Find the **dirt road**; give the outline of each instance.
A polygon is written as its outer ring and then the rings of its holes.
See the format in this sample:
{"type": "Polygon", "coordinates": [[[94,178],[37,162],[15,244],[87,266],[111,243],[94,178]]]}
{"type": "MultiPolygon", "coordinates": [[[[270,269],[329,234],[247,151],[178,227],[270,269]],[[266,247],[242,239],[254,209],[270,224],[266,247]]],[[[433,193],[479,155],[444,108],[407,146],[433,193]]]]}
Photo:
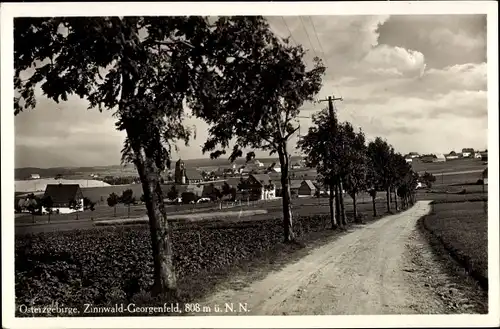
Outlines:
{"type": "MultiPolygon", "coordinates": [[[[207,305],[213,308],[215,304],[221,305],[233,303],[234,312],[223,312],[219,315],[286,315],[411,314],[453,313],[449,308],[447,299],[436,296],[437,286],[451,291],[452,285],[431,254],[423,248],[422,237],[417,230],[416,225],[417,219],[430,211],[430,201],[419,201],[415,206],[405,212],[390,216],[355,230],[313,251],[296,263],[287,266],[278,272],[271,273],[264,279],[239,290],[238,288],[222,290],[206,299],[201,305],[207,305]],[[248,312],[244,312],[244,308],[239,308],[240,303],[248,308],[248,312]]],[[[454,298],[460,299],[460,295],[456,291],[454,298]]],[[[459,312],[468,312],[464,306],[459,312]]],[[[238,286],[235,278],[234,286],[238,286]]]]}

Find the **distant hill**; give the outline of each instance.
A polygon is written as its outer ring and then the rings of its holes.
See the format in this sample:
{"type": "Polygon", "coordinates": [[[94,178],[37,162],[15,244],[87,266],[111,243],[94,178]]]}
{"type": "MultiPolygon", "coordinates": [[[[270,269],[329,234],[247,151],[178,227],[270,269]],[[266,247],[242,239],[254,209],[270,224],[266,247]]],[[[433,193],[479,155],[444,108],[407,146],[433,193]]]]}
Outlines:
{"type": "MultiPolygon", "coordinates": [[[[86,177],[92,173],[99,174],[100,176],[111,175],[128,175],[133,176],[137,175],[136,168],[130,164],[124,167],[120,165],[86,167],[66,167],[44,168],[31,167],[17,168],[15,170],[15,180],[22,180],[29,179],[32,174],[39,174],[41,178],[53,178],[60,174],[67,178],[82,178],[86,177]]],[[[190,168],[207,167],[227,166],[231,165],[229,159],[225,158],[221,158],[213,160],[208,158],[203,158],[201,159],[191,159],[183,160],[186,166],[190,168]]],[[[265,164],[271,165],[273,162],[280,163],[277,157],[262,158],[257,157],[258,160],[265,164]]],[[[240,165],[245,164],[245,158],[239,158],[233,164],[240,165]]],[[[301,159],[299,156],[292,156],[292,164],[301,159]]],[[[171,169],[175,168],[175,163],[177,159],[172,161],[171,169]]]]}

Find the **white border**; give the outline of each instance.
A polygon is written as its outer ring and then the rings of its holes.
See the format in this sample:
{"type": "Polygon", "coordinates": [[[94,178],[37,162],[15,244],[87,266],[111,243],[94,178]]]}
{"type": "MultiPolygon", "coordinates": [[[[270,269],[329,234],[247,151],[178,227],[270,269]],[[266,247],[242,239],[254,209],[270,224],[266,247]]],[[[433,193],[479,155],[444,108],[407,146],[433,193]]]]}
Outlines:
{"type": "Polygon", "coordinates": [[[409,2],[372,1],[368,2],[304,2],[282,3],[261,2],[231,3],[145,3],[29,3],[1,3],[1,78],[2,86],[1,91],[2,109],[1,113],[2,187],[2,264],[2,326],[8,328],[91,328],[158,328],[165,327],[188,328],[202,327],[207,328],[239,328],[334,327],[462,327],[499,326],[499,282],[498,201],[489,205],[488,249],[489,253],[489,315],[422,315],[362,316],[256,316],[244,319],[236,317],[170,317],[66,318],[53,319],[27,318],[14,318],[14,276],[13,265],[14,227],[8,219],[12,217],[12,209],[14,193],[14,124],[12,107],[13,91],[13,51],[12,18],[18,16],[42,16],[161,15],[276,15],[324,15],[328,13],[335,15],[416,14],[487,14],[488,52],[488,99],[489,139],[488,143],[490,175],[489,196],[490,200],[499,200],[498,177],[498,43],[498,5],[496,1],[447,1],[409,2]]]}

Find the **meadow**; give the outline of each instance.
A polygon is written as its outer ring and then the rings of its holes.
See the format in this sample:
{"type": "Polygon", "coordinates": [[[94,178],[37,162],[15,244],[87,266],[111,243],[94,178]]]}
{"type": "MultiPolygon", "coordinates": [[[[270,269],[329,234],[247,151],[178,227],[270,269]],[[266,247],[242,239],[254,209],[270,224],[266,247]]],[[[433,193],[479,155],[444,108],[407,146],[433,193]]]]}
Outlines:
{"type": "Polygon", "coordinates": [[[469,200],[471,201],[451,202],[437,202],[432,205],[432,210],[430,214],[421,219],[422,225],[440,245],[433,244],[435,251],[439,253],[447,252],[465,269],[467,273],[477,280],[481,287],[487,292],[488,286],[488,224],[487,201],[483,201],[469,200]],[[443,250],[439,247],[444,247],[443,250]]]}

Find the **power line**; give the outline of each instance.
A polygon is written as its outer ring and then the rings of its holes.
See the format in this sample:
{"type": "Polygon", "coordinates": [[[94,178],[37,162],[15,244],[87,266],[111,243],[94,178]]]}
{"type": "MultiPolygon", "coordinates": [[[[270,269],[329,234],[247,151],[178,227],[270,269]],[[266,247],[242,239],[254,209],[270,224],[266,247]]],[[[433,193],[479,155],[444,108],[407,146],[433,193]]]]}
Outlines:
{"type": "Polygon", "coordinates": [[[282,20],[283,20],[284,24],[290,35],[290,37],[296,46],[298,45],[298,44],[294,38],[292,33],[284,17],[285,16],[281,16],[282,20]]]}
{"type": "MultiPolygon", "coordinates": [[[[314,22],[311,16],[308,16],[314,31],[315,35],[320,47],[320,49],[323,55],[324,60],[325,58],[325,63],[327,66],[327,67],[331,68],[328,58],[325,53],[318,35],[314,22]]],[[[336,85],[333,86],[338,90],[340,96],[342,97],[342,94],[339,87],[336,85]]],[[[332,71],[333,70],[330,70],[330,75],[332,71]]],[[[333,79],[333,74],[332,77],[333,79]]]]}
{"type": "Polygon", "coordinates": [[[302,16],[299,16],[301,23],[301,24],[304,29],[304,31],[305,31],[310,44],[314,53],[317,58],[318,56],[315,49],[308,32],[303,20],[302,16]]]}

